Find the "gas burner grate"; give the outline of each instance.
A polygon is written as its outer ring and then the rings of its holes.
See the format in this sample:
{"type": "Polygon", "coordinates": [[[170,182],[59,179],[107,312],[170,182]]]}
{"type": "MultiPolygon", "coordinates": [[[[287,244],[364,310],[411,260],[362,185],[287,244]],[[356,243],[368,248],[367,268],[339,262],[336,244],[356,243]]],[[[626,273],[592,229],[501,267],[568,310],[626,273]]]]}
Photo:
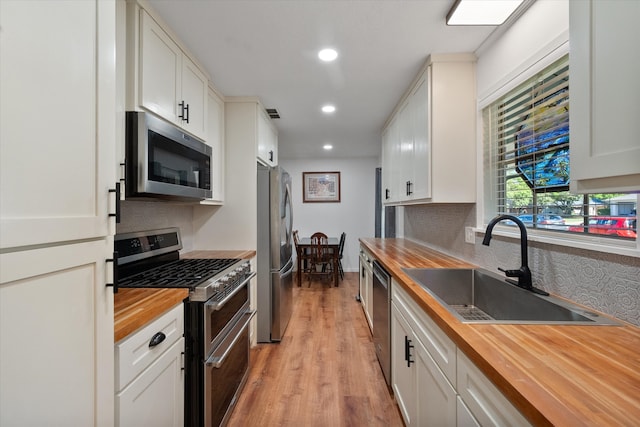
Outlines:
{"type": "Polygon", "coordinates": [[[119,280],[118,286],[122,288],[187,288],[192,289],[205,282],[223,271],[238,261],[238,259],[181,259],[119,280]]]}

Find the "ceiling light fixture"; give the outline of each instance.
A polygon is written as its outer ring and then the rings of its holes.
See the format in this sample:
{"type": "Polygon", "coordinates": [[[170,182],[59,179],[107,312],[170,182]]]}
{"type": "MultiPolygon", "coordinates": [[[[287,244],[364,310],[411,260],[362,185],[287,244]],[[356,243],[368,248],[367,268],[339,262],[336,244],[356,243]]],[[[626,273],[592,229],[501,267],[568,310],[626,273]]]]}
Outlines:
{"type": "Polygon", "coordinates": [[[456,0],[446,17],[446,23],[451,26],[458,25],[497,26],[503,24],[516,9],[522,4],[524,0],[456,0]]]}
{"type": "Polygon", "coordinates": [[[323,147],[324,150],[332,150],[333,146],[330,144],[325,144],[323,147]]]}
{"type": "Polygon", "coordinates": [[[331,105],[326,105],[322,107],[322,111],[325,113],[331,113],[335,112],[336,109],[335,106],[331,105]]]}
{"type": "Polygon", "coordinates": [[[326,48],[319,51],[318,56],[322,61],[329,62],[333,61],[337,58],[338,54],[336,50],[330,48],[326,48]]]}

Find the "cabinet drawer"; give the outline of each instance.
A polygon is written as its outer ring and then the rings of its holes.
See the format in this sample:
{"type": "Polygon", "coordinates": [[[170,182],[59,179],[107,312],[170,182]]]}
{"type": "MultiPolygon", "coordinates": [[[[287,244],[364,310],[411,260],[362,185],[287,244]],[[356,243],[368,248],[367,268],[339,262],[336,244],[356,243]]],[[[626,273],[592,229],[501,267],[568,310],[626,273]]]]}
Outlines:
{"type": "Polygon", "coordinates": [[[392,298],[409,313],[407,319],[416,336],[417,339],[421,341],[433,359],[452,385],[456,385],[456,345],[414,301],[401,287],[395,280],[392,286],[392,298]]]}
{"type": "Polygon", "coordinates": [[[137,376],[166,350],[183,336],[184,326],[183,305],[179,304],[138,331],[115,345],[115,365],[117,369],[115,377],[115,389],[119,391],[137,376]],[[166,337],[161,343],[152,347],[148,346],[156,333],[163,333],[166,337]]]}

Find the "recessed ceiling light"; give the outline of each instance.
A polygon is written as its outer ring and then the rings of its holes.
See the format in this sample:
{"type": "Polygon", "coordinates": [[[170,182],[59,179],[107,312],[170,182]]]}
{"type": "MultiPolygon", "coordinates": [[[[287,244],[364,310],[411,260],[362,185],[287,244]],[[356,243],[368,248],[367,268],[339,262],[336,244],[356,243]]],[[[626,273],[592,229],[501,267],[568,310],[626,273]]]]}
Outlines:
{"type": "Polygon", "coordinates": [[[324,150],[330,150],[334,147],[330,144],[325,144],[323,147],[324,150]]]}
{"type": "Polygon", "coordinates": [[[329,48],[325,49],[323,49],[319,51],[318,56],[322,61],[329,62],[333,61],[337,58],[338,54],[336,50],[329,48]]]}
{"type": "Polygon", "coordinates": [[[522,4],[524,0],[456,0],[446,18],[447,25],[479,25],[496,26],[504,23],[518,7],[522,4]]]}
{"type": "Polygon", "coordinates": [[[325,113],[331,113],[335,112],[336,109],[335,106],[331,105],[326,105],[322,107],[322,111],[325,113]]]}

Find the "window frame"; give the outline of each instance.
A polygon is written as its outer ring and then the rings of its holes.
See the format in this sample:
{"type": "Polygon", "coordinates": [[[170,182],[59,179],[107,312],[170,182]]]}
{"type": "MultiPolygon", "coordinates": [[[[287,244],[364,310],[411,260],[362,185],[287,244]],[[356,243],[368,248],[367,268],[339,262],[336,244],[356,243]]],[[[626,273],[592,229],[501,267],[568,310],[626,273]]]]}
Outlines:
{"type": "MultiPolygon", "coordinates": [[[[562,49],[556,50],[514,77],[484,99],[478,102],[478,135],[479,153],[483,153],[478,159],[478,178],[482,184],[478,186],[477,224],[482,224],[482,228],[476,228],[475,232],[484,233],[487,224],[497,211],[497,194],[495,194],[499,177],[492,157],[487,155],[486,133],[484,123],[484,109],[525,82],[530,79],[561,58],[568,54],[568,45],[562,49]]],[[[629,256],[640,257],[640,237],[637,236],[635,240],[615,239],[601,235],[575,232],[569,232],[565,233],[537,228],[527,227],[529,240],[558,245],[629,256]]],[[[517,228],[499,224],[494,230],[494,234],[510,237],[519,238],[520,234],[517,228]]],[[[636,195],[636,207],[640,201],[640,195],[636,195]]],[[[637,228],[636,233],[640,232],[637,228]]]]}

